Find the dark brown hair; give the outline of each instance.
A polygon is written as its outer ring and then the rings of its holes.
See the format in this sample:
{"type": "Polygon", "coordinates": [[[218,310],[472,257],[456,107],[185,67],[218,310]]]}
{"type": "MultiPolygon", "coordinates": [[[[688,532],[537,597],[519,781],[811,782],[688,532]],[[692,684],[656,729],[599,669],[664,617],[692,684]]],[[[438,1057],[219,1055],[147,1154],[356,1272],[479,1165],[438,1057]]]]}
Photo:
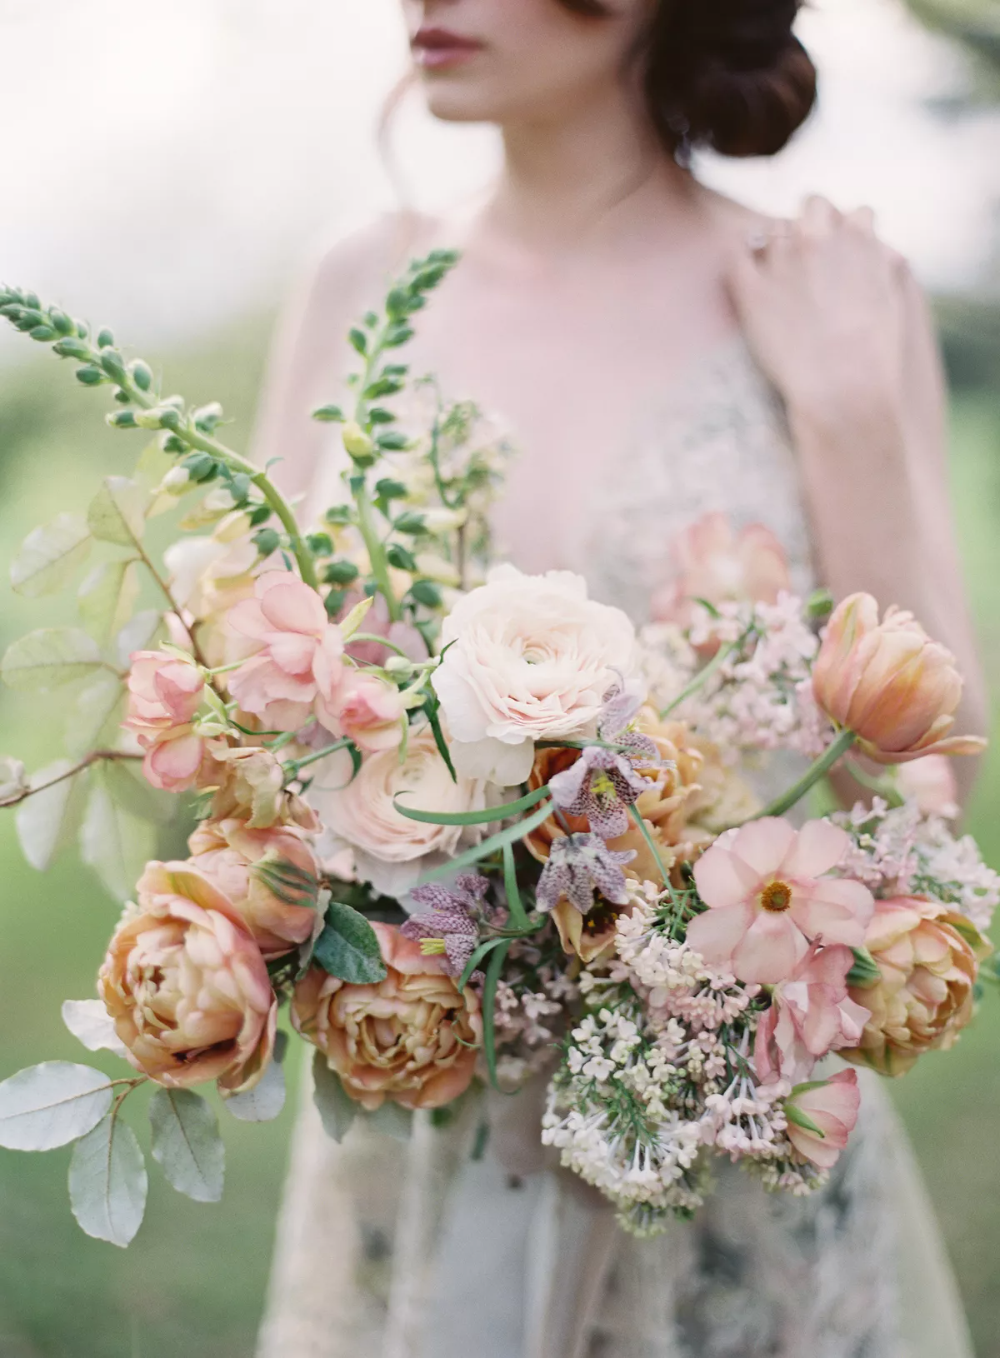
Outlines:
{"type": "MultiPolygon", "coordinates": [[[[633,56],[641,65],[643,90],[655,131],[671,153],[684,155],[691,147],[706,146],[726,156],[740,157],[776,154],[807,118],[816,100],[817,78],[813,62],[792,31],[800,0],[661,0],[633,56]]],[[[558,0],[566,9],[599,19],[611,12],[604,0],[558,0]]]]}

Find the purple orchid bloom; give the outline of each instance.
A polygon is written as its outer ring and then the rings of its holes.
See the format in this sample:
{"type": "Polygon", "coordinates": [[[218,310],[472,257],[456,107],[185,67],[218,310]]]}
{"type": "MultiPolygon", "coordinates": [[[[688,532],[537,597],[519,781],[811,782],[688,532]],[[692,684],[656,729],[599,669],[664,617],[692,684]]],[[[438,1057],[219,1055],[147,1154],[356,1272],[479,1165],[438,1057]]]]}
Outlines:
{"type": "Polygon", "coordinates": [[[593,834],[573,834],[553,841],[548,859],[539,880],[536,892],[537,904],[542,911],[552,911],[564,897],[582,914],[587,915],[595,906],[595,891],[611,904],[624,905],[628,902],[627,883],[621,868],[637,856],[634,850],[623,852],[610,850],[601,838],[593,834]]]}
{"type": "Polygon", "coordinates": [[[436,941],[444,946],[440,949],[446,959],[449,973],[456,979],[460,977],[480,940],[480,924],[485,914],[485,899],[490,887],[488,880],[476,874],[461,874],[451,885],[429,884],[414,889],[410,894],[412,901],[429,909],[413,915],[401,926],[403,936],[417,942],[436,941]]]}

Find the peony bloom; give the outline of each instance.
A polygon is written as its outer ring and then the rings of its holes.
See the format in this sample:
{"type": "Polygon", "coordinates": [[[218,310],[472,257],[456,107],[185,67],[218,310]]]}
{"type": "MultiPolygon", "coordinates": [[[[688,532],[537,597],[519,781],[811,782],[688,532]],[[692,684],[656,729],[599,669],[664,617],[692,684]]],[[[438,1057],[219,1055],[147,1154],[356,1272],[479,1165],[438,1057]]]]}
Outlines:
{"type": "Polygon", "coordinates": [[[654,595],[651,611],[655,620],[686,626],[690,623],[692,601],[701,599],[716,605],[728,602],[751,602],[776,603],[780,594],[791,590],[788,562],[780,543],[771,530],[760,524],[750,525],[737,534],[725,513],[709,513],[674,538],[672,550],[676,574],[671,584],[654,595]]]}
{"type": "Polygon", "coordinates": [[[330,836],[321,853],[325,861],[346,844],[354,850],[358,876],[384,893],[399,898],[415,883],[422,872],[456,853],[463,834],[462,827],[425,824],[405,818],[395,807],[395,799],[402,796],[412,808],[457,814],[485,807],[484,784],[460,777],[455,783],[437,748],[432,730],[425,726],[412,733],[402,763],[397,750],[388,750],[367,756],[356,776],[347,751],[338,752],[314,767],[310,798],[330,836]]]}
{"type": "Polygon", "coordinates": [[[957,781],[951,761],[947,756],[938,754],[923,757],[899,766],[897,789],[907,800],[915,802],[924,816],[939,816],[951,821],[960,816],[957,781]]]}
{"type": "Polygon", "coordinates": [[[255,597],[235,605],[228,617],[232,632],[257,642],[261,648],[229,677],[229,690],[242,709],[260,718],[270,730],[294,731],[304,726],[314,714],[323,726],[337,735],[335,695],[343,674],[343,638],[340,629],[329,621],[321,596],[290,572],[270,571],[256,578],[255,597]]]}
{"type": "Polygon", "coordinates": [[[443,623],[440,646],[448,648],[432,681],[454,742],[451,749],[461,771],[509,786],[526,780],[534,761],[534,742],[592,734],[604,705],[604,699],[619,670],[627,675],[635,663],[636,640],[633,626],[623,612],[588,599],[584,579],[563,571],[527,577],[508,564],[492,571],[487,584],[462,597],[443,623]]]}
{"type": "Polygon", "coordinates": [[[689,923],[687,943],[711,965],[730,971],[746,983],[775,984],[790,979],[812,942],[862,947],[875,904],[870,891],[858,882],[831,878],[826,875],[841,862],[851,845],[847,833],[825,820],[811,821],[798,832],[786,821],[769,817],[726,832],[695,864],[694,873],[700,896],[709,909],[689,923]]]}
{"type": "Polygon", "coordinates": [[[991,947],[965,916],[952,913],[943,904],[915,897],[902,897],[878,901],[865,942],[881,972],[881,978],[874,986],[852,991],[852,995],[872,1012],[857,1047],[841,1054],[857,1064],[867,1065],[886,1075],[899,1075],[908,1071],[925,1051],[951,1048],[973,1016],[974,988],[981,958],[989,955],[991,947]]]}
{"type": "Polygon", "coordinates": [[[139,910],[124,917],[112,939],[99,978],[99,991],[132,1064],[160,1084],[180,1088],[216,1080],[225,1093],[243,1092],[257,1083],[272,1054],[276,1027],[277,1005],[263,957],[228,898],[184,863],[150,863],[139,884],[139,910]]]}
{"type": "Polygon", "coordinates": [[[770,1007],[762,1014],[757,1027],[754,1063],[758,1076],[765,1085],[786,1079],[793,1083],[808,1079],[817,1060],[827,1053],[857,1044],[871,1013],[848,996],[847,976],[856,962],[852,949],[841,944],[823,948],[813,944],[790,978],[773,988],[770,1007]]]}
{"type": "Polygon", "coordinates": [[[243,819],[232,818],[220,821],[205,820],[190,838],[191,867],[216,886],[233,904],[267,961],[280,957],[309,940],[317,923],[316,909],[319,867],[303,831],[297,827],[276,826],[269,829],[251,829],[243,819]]]}
{"type": "Polygon", "coordinates": [[[800,1157],[822,1169],[829,1169],[836,1163],[856,1125],[860,1106],[860,1092],[855,1071],[841,1071],[826,1081],[798,1086],[784,1103],[788,1119],[787,1135],[800,1157]]]}
{"type": "Polygon", "coordinates": [[[296,987],[291,1012],[296,1030],[325,1054],[330,1069],[338,1074],[348,1095],[372,1111],[388,1100],[411,1109],[435,1109],[452,1102],[467,1089],[473,1079],[482,1030],[479,1000],[474,990],[458,991],[444,957],[423,955],[419,943],[403,936],[399,929],[376,922],[375,928],[387,970],[386,979],[375,985],[350,985],[313,967],[296,987]]]}
{"type": "Polygon", "coordinates": [[[376,675],[362,670],[345,670],[343,680],[333,703],[336,729],[335,734],[348,737],[363,751],[369,753],[397,749],[402,742],[406,724],[405,700],[397,687],[376,675]]]}
{"type": "Polygon", "coordinates": [[[819,706],[838,726],[857,734],[859,747],[873,760],[882,764],[902,763],[930,754],[977,754],[985,748],[985,742],[976,738],[950,736],[964,685],[954,658],[946,648],[930,640],[912,614],[890,607],[880,624],[877,603],[869,594],[855,594],[842,602],[831,617],[813,671],[813,690],[819,706]]]}
{"type": "Polygon", "coordinates": [[[217,744],[196,733],[195,722],[205,694],[205,678],[195,661],[161,651],[146,651],[133,654],[128,680],[129,700],[124,727],[133,732],[145,752],[143,771],[151,785],[162,790],[180,792],[194,787],[210,761],[213,749],[217,744]]]}

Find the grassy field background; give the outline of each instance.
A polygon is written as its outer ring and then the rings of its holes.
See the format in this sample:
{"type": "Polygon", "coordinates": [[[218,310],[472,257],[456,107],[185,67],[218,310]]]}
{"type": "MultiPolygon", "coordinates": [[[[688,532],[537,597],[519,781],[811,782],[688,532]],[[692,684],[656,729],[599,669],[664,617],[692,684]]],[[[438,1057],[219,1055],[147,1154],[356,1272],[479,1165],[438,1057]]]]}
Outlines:
{"type": "MultiPolygon", "coordinates": [[[[227,1194],[220,1206],[200,1207],[172,1193],[153,1165],[147,1222],[127,1253],[83,1237],[69,1214],[65,1182],[69,1151],[37,1156],[0,1152],[0,1358],[249,1358],[262,1302],[292,1115],[288,1108],[278,1123],[249,1128],[226,1116],[227,1194]]],[[[930,1058],[894,1089],[926,1174],[969,1308],[980,1358],[1000,1358],[1000,1066],[1000,993],[989,992],[976,1026],[949,1057],[930,1058]]],[[[17,847],[11,813],[0,812],[0,1076],[45,1059],[89,1060],[61,1026],[60,1001],[92,994],[94,976],[118,910],[71,853],[43,878],[26,866],[17,847]]],[[[103,427],[105,396],[79,390],[68,368],[34,354],[24,367],[0,375],[0,581],[5,582],[8,560],[27,529],[85,501],[102,475],[129,469],[139,445],[103,427]]],[[[1000,680],[1000,417],[992,359],[971,370],[964,358],[954,405],[954,482],[963,551],[986,663],[995,682],[1000,680]]],[[[221,399],[238,423],[232,437],[239,447],[257,396],[267,325],[256,319],[167,360],[167,387],[196,400],[221,399]]],[[[63,717],[59,700],[49,702],[0,693],[0,753],[16,754],[35,768],[58,750],[63,717]]],[[[987,762],[970,823],[994,866],[1000,867],[1000,752],[987,762]]],[[[68,605],[20,601],[0,582],[0,648],[31,627],[70,619],[68,605]]]]}

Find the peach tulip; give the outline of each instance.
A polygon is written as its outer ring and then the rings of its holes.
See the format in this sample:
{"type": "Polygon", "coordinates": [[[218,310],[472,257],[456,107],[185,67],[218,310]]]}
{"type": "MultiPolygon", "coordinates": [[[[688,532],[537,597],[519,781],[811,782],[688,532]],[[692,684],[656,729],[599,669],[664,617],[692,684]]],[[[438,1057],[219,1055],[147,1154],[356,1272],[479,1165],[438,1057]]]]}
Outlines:
{"type": "Polygon", "coordinates": [[[820,708],[840,727],[857,735],[859,748],[878,764],[900,764],[930,754],[979,754],[986,744],[977,738],[950,736],[964,685],[953,656],[946,648],[930,639],[912,614],[890,607],[880,623],[877,601],[868,594],[856,594],[844,600],[831,616],[813,672],[813,689],[820,708]]]}
{"type": "Polygon", "coordinates": [[[800,1085],[793,1090],[785,1105],[788,1121],[787,1135],[800,1157],[822,1169],[829,1169],[836,1163],[856,1125],[860,1106],[860,1092],[855,1070],[844,1070],[824,1082],[800,1085]]]}

